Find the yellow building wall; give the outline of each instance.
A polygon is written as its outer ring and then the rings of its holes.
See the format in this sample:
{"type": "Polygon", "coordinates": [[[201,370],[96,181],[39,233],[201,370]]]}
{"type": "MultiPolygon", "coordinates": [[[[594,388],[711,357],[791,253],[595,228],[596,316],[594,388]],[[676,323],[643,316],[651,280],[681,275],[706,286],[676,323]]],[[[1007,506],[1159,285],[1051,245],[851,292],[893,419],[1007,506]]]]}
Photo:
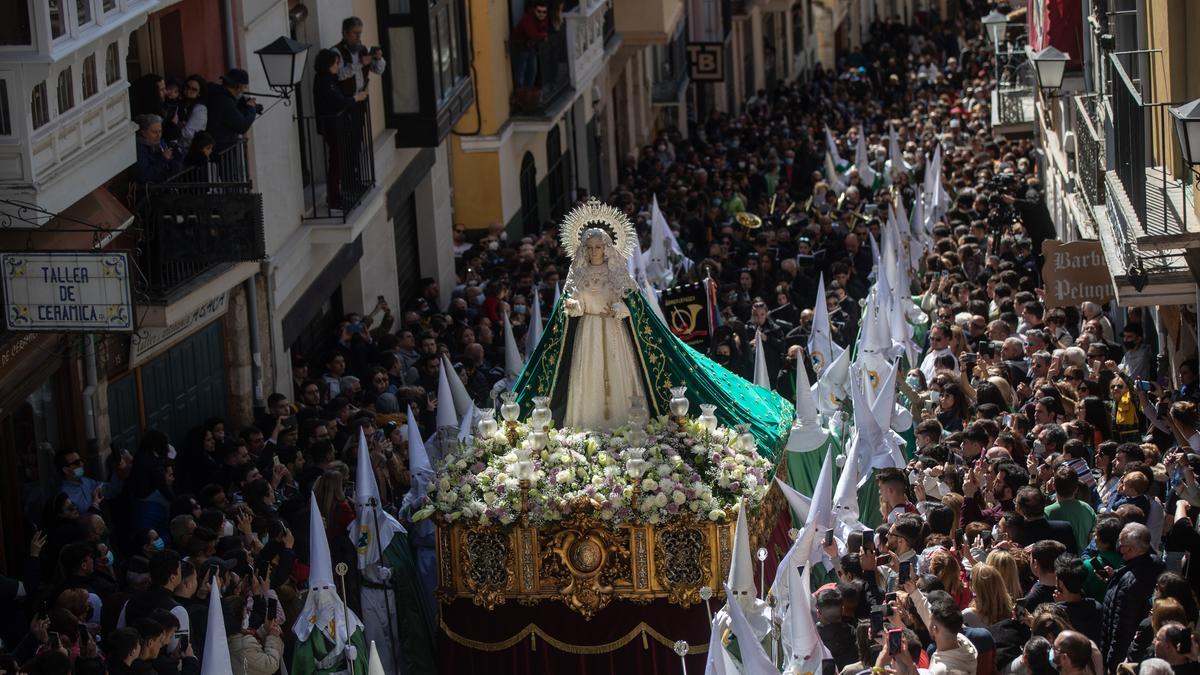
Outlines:
{"type": "MultiPolygon", "coordinates": [[[[1150,57],[1153,82],[1153,101],[1180,104],[1200,97],[1200,41],[1194,37],[1200,33],[1200,4],[1192,0],[1148,0],[1146,7],[1146,23],[1149,48],[1163,50],[1150,57]]],[[[1175,176],[1188,176],[1189,169],[1183,165],[1178,152],[1177,136],[1169,114],[1164,111],[1154,113],[1155,135],[1166,133],[1167,158],[1155,156],[1157,163],[1166,162],[1175,176]]],[[[1155,155],[1160,154],[1156,146],[1155,155]]]]}

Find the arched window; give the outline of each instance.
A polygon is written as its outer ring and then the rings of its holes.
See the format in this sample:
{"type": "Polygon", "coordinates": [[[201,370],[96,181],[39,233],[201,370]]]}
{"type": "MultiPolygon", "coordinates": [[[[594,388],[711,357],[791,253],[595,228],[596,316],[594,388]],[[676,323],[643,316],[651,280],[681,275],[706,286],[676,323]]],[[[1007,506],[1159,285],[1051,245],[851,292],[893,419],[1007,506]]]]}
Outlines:
{"type": "Polygon", "coordinates": [[[537,172],[535,161],[531,152],[526,152],[522,160],[520,171],[521,208],[521,219],[525,232],[530,233],[538,231],[540,224],[540,218],[538,205],[537,172]]]}

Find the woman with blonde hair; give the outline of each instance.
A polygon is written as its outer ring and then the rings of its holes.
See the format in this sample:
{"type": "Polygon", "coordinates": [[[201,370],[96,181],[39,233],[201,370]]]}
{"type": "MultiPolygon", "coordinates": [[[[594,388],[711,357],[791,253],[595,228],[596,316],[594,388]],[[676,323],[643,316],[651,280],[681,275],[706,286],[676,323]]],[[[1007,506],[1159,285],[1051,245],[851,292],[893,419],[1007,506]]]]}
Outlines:
{"type": "Polygon", "coordinates": [[[987,554],[986,563],[998,571],[1010,598],[1022,598],[1025,594],[1021,581],[1018,564],[1010,552],[1000,549],[995,549],[987,554]]]}
{"type": "Polygon", "coordinates": [[[971,592],[963,582],[962,569],[957,559],[949,550],[942,548],[935,551],[929,555],[929,573],[939,578],[945,591],[949,593],[954,600],[959,609],[965,609],[970,605],[972,598],[971,592]]]}
{"type": "Polygon", "coordinates": [[[972,568],[971,579],[971,589],[975,596],[963,612],[964,624],[971,627],[986,627],[1012,617],[1013,600],[1006,587],[1001,571],[989,563],[978,563],[972,568]]]}

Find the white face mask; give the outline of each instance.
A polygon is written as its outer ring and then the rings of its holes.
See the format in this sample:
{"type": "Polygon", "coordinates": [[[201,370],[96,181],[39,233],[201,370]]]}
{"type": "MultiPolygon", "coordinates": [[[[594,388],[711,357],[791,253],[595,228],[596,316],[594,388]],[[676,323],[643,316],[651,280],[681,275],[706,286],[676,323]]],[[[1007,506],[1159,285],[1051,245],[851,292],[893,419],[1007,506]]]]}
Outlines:
{"type": "Polygon", "coordinates": [[[173,460],[176,458],[177,452],[173,445],[168,445],[167,454],[167,459],[173,460]]]}
{"type": "Polygon", "coordinates": [[[221,536],[226,537],[233,536],[234,532],[234,524],[230,521],[226,520],[222,522],[221,531],[221,536]]]}

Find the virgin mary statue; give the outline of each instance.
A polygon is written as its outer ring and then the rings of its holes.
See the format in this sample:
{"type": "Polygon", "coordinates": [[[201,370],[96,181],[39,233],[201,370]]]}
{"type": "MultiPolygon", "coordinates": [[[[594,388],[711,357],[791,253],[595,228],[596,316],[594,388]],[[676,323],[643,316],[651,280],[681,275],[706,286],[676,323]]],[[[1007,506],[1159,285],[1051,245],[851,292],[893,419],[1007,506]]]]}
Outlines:
{"type": "Polygon", "coordinates": [[[624,424],[628,418],[632,397],[643,396],[651,415],[668,414],[672,387],[686,386],[693,413],[700,404],[715,404],[717,418],[725,425],[749,424],[761,450],[772,455],[786,442],[793,417],[793,405],[772,391],[757,387],[705,357],[675,336],[654,313],[628,271],[627,261],[637,243],[636,231],[626,214],[593,198],[568,214],[560,229],[561,244],[572,261],[562,294],[515,388],[524,412],[529,412],[533,396],[547,396],[558,426],[605,431],[624,424]]]}

